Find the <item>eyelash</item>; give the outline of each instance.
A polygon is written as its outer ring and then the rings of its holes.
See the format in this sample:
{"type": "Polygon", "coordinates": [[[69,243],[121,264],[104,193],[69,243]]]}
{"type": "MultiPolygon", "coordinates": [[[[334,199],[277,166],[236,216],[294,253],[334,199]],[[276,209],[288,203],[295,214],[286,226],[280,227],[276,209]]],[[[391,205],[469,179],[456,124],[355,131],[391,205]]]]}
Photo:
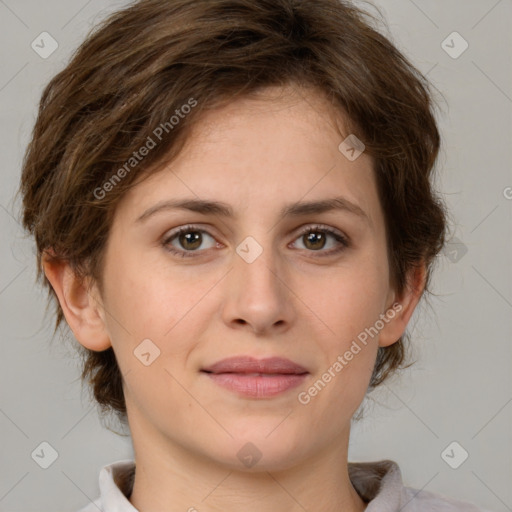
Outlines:
{"type": "MultiPolygon", "coordinates": [[[[325,253],[318,257],[325,257],[337,254],[344,250],[350,246],[349,240],[338,232],[326,226],[318,225],[312,225],[314,226],[309,226],[301,231],[296,238],[299,238],[307,234],[318,232],[331,235],[341,246],[327,251],[320,250],[316,251],[311,250],[307,252],[314,252],[325,253]]],[[[195,232],[207,233],[210,237],[215,238],[206,230],[198,228],[192,225],[187,225],[182,227],[164,239],[162,243],[163,247],[169,252],[177,256],[184,257],[197,257],[196,254],[202,252],[201,250],[187,251],[178,250],[169,245],[173,239],[184,233],[195,232]]]]}

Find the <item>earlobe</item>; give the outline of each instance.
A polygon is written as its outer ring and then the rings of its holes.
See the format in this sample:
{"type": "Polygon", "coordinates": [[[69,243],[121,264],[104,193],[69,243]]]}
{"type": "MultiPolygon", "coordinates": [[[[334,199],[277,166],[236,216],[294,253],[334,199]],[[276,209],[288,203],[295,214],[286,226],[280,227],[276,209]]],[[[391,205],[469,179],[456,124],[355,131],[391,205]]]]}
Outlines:
{"type": "Polygon", "coordinates": [[[388,321],[380,333],[379,340],[379,346],[384,347],[390,346],[397,341],[404,333],[408,323],[421,297],[425,287],[426,273],[426,266],[423,264],[411,270],[408,277],[408,283],[404,291],[389,307],[385,314],[388,319],[388,321]]]}
{"type": "Polygon", "coordinates": [[[110,347],[111,343],[107,330],[103,308],[96,286],[89,290],[86,282],[80,279],[67,261],[50,258],[45,256],[42,263],[43,269],[57,296],[67,322],[80,344],[93,351],[103,351],[110,347]]]}

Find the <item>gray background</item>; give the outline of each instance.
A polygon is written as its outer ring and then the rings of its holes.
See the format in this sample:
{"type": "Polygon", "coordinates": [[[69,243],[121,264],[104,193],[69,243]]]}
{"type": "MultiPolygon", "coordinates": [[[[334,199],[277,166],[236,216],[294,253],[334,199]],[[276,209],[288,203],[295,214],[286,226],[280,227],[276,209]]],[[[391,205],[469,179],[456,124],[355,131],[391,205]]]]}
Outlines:
{"type": "MultiPolygon", "coordinates": [[[[389,37],[442,92],[438,117],[444,144],[438,163],[440,171],[439,187],[452,213],[452,231],[456,238],[441,257],[433,283],[432,309],[422,302],[409,325],[418,362],[372,397],[364,420],[353,427],[349,460],[393,459],[401,465],[405,485],[440,493],[498,511],[512,510],[512,387],[511,383],[512,285],[511,273],[512,193],[511,149],[512,65],[512,0],[380,0],[373,3],[381,7],[390,27],[389,37]],[[455,470],[440,455],[453,440],[469,452],[469,458],[455,470]],[[456,30],[470,45],[458,58],[449,57],[441,43],[456,30]]],[[[0,125],[2,185],[0,189],[0,328],[0,511],[35,511],[76,510],[98,495],[98,474],[101,466],[132,456],[130,437],[118,437],[99,420],[96,408],[80,385],[78,362],[74,356],[71,338],[52,340],[53,317],[45,317],[45,293],[35,285],[35,255],[33,242],[25,237],[18,221],[19,204],[13,200],[18,184],[22,156],[35,118],[37,105],[43,86],[63,65],[90,28],[109,12],[127,3],[95,0],[0,0],[0,125]],[[31,42],[45,30],[57,40],[60,47],[46,60],[31,49],[31,42]],[[45,440],[58,452],[58,459],[47,469],[42,469],[30,455],[45,440]]],[[[452,461],[460,457],[460,448],[454,449],[452,461]]]]}

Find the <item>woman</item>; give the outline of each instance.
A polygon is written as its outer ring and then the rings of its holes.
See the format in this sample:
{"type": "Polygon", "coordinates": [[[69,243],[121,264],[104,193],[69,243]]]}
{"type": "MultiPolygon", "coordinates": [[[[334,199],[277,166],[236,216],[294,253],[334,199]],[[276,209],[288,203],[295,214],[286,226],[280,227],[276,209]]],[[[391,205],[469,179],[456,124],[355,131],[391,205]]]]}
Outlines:
{"type": "Polygon", "coordinates": [[[370,16],[347,2],[332,0],[145,0],[114,14],[86,39],[69,64],[45,89],[23,171],[24,226],[36,237],[40,273],[57,307],[56,329],[64,319],[75,335],[84,361],[83,375],[104,411],[113,410],[132,432],[135,461],[120,460],[101,469],[99,497],[81,510],[115,511],[300,511],[481,510],[457,500],[404,487],[396,462],[348,463],[350,423],[366,394],[380,385],[406,362],[405,330],[412,313],[428,287],[433,263],[443,246],[446,227],[445,207],[432,188],[432,174],[440,143],[427,81],[386,38],[371,27],[370,16]]]}

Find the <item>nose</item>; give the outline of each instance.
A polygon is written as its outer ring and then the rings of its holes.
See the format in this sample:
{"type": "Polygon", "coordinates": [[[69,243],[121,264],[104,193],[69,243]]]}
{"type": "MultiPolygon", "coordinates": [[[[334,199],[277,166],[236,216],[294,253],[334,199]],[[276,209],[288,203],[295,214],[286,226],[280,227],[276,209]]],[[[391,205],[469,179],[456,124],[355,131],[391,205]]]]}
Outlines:
{"type": "Polygon", "coordinates": [[[252,261],[234,252],[232,269],[226,277],[225,296],[222,314],[224,322],[232,328],[241,329],[248,329],[259,335],[269,335],[277,331],[282,332],[290,328],[293,323],[295,315],[292,286],[289,267],[287,271],[286,265],[272,249],[266,248],[252,261]]]}

